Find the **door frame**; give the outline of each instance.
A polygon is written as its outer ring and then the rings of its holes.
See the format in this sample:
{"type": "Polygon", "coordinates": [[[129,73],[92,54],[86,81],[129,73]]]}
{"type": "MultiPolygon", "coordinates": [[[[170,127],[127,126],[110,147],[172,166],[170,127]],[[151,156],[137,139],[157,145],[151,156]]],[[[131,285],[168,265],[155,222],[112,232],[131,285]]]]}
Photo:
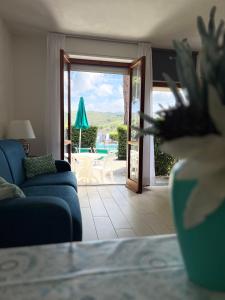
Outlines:
{"type": "MultiPolygon", "coordinates": [[[[133,68],[139,64],[140,62],[141,64],[141,89],[140,110],[142,112],[144,112],[145,92],[145,68],[146,60],[145,56],[142,56],[142,57],[136,60],[131,64],[130,65],[130,94],[129,113],[128,132],[127,145],[128,143],[127,150],[127,169],[128,167],[127,174],[128,174],[126,182],[126,187],[137,193],[142,193],[143,183],[143,136],[140,136],[138,140],[139,148],[139,152],[138,159],[139,163],[138,170],[138,182],[134,181],[135,180],[130,179],[130,148],[132,144],[131,137],[131,121],[132,107],[131,103],[132,99],[132,78],[133,68]]],[[[143,129],[144,127],[144,121],[141,117],[139,123],[139,128],[143,129]]]]}
{"type": "MultiPolygon", "coordinates": [[[[141,87],[141,111],[145,112],[144,111],[145,86],[145,58],[144,56],[131,62],[121,62],[100,60],[84,59],[72,58],[63,51],[65,50],[60,50],[61,54],[60,55],[60,67],[61,71],[60,76],[60,84],[61,106],[61,114],[60,118],[61,126],[61,158],[64,159],[64,68],[65,58],[70,66],[74,64],[92,66],[112,67],[123,68],[127,69],[128,73],[130,77],[130,82],[131,83],[132,74],[132,70],[131,66],[135,67],[139,62],[142,58],[142,69],[141,80],[143,83],[141,87]]],[[[134,192],[138,193],[142,193],[142,187],[143,165],[143,137],[139,137],[139,166],[140,164],[139,172],[140,176],[139,180],[138,189],[134,187],[134,181],[127,178],[126,186],[133,190],[134,192]]],[[[130,121],[131,113],[131,105],[129,105],[128,118],[130,121]]],[[[143,128],[144,122],[140,117],[140,127],[143,128]]],[[[129,141],[131,131],[128,125],[128,139],[129,141]]],[[[132,95],[132,88],[130,83],[130,99],[131,99],[132,95]]],[[[129,171],[129,158],[127,157],[127,167],[129,171]]],[[[68,88],[70,89],[70,79],[68,84],[68,88]]],[[[70,116],[71,114],[71,102],[70,104],[70,116]]],[[[127,147],[127,156],[129,152],[127,147]]],[[[68,91],[68,95],[70,95],[70,91],[68,91]]],[[[71,129],[71,121],[70,123],[70,131],[71,129]]],[[[69,74],[69,80],[70,76],[69,74]]]]}
{"type": "Polygon", "coordinates": [[[82,65],[93,66],[113,67],[118,68],[122,68],[129,69],[130,65],[130,63],[121,62],[111,61],[100,60],[84,59],[73,58],[69,58],[69,61],[71,65],[74,64],[82,65]]]}
{"type": "Polygon", "coordinates": [[[63,49],[60,49],[60,156],[63,161],[65,156],[64,149],[66,145],[68,148],[68,160],[70,164],[71,162],[71,153],[72,149],[71,136],[71,85],[70,78],[71,64],[68,56],[63,49]],[[64,134],[64,121],[65,123],[64,114],[64,84],[64,79],[65,63],[67,63],[68,79],[68,139],[69,140],[65,141],[64,134]]]}
{"type": "MultiPolygon", "coordinates": [[[[68,119],[69,121],[68,126],[69,130],[68,131],[68,135],[71,141],[71,84],[70,80],[71,76],[70,77],[71,66],[74,64],[92,66],[112,67],[117,68],[123,68],[128,70],[128,75],[130,75],[129,72],[129,68],[131,64],[132,63],[111,61],[99,60],[84,59],[72,58],[62,49],[60,49],[60,154],[62,161],[64,158],[64,149],[65,145],[64,132],[64,80],[64,68],[65,62],[68,63],[69,68],[68,73],[68,119]]],[[[72,145],[70,141],[67,142],[69,142],[68,146],[69,158],[69,162],[71,162],[71,157],[72,145]]]]}

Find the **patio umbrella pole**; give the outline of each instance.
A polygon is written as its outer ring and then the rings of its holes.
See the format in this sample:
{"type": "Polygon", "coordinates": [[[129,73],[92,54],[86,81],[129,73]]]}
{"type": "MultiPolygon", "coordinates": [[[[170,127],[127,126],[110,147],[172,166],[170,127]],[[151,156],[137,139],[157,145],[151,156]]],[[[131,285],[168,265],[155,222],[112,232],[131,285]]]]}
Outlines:
{"type": "Polygon", "coordinates": [[[80,154],[81,144],[81,130],[80,128],[79,137],[79,152],[80,154]]]}

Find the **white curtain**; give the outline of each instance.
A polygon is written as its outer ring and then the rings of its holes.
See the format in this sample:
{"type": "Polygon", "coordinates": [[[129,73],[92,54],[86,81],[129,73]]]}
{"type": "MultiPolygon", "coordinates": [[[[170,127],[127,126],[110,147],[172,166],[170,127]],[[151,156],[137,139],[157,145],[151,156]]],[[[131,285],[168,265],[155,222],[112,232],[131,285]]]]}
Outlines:
{"type": "MultiPolygon", "coordinates": [[[[153,82],[152,67],[152,51],[151,44],[147,43],[139,43],[138,46],[138,58],[145,56],[146,58],[146,62],[145,85],[145,95],[144,112],[149,115],[152,115],[153,108],[152,97],[153,82]]],[[[155,170],[154,147],[154,141],[152,136],[145,136],[144,138],[143,151],[143,186],[150,185],[154,185],[155,183],[155,170]]],[[[149,124],[145,122],[143,126],[149,126],[149,124]]]]}
{"type": "Polygon", "coordinates": [[[46,143],[46,152],[53,154],[55,159],[60,159],[60,49],[65,49],[65,36],[61,34],[49,33],[47,37],[47,97],[45,113],[45,121],[46,143]]]}

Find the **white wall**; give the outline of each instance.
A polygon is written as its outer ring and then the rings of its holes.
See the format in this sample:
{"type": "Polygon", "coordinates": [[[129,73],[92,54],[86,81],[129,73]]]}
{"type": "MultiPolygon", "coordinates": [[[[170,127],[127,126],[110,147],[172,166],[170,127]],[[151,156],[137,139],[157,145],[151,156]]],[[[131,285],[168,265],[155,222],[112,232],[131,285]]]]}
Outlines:
{"type": "Polygon", "coordinates": [[[15,75],[15,80],[14,119],[29,119],[33,127],[36,137],[36,139],[31,141],[31,153],[37,155],[45,154],[45,133],[44,122],[45,114],[46,92],[46,40],[45,36],[14,36],[14,48],[13,52],[15,75]]]}
{"type": "Polygon", "coordinates": [[[13,111],[13,101],[14,91],[13,70],[12,50],[13,48],[12,41],[12,37],[5,24],[1,18],[0,20],[0,138],[4,137],[5,127],[9,121],[12,117],[13,111]]]}

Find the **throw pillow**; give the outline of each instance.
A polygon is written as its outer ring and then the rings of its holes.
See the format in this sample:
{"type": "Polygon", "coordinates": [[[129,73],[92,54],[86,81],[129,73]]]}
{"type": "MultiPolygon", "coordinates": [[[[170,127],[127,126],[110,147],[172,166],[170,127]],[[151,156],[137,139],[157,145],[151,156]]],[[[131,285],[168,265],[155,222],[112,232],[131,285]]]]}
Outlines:
{"type": "Polygon", "coordinates": [[[27,178],[31,178],[35,176],[50,173],[56,173],[57,171],[55,164],[55,162],[52,156],[53,155],[46,155],[44,156],[28,158],[25,158],[24,161],[24,165],[26,173],[27,178]]]}
{"type": "Polygon", "coordinates": [[[4,178],[0,177],[0,200],[3,200],[9,198],[24,198],[25,196],[23,192],[17,185],[13,184],[7,182],[4,178]]]}

